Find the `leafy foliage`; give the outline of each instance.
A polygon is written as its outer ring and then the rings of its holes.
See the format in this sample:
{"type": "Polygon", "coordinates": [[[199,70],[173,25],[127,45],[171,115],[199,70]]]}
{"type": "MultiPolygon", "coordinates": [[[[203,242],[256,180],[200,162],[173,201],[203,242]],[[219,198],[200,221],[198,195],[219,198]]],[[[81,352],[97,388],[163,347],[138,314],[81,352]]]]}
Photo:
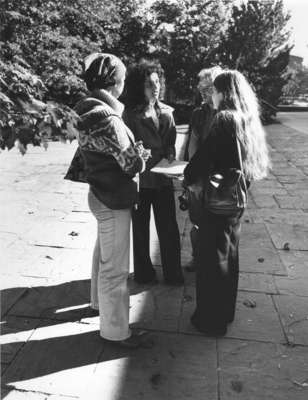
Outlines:
{"type": "Polygon", "coordinates": [[[154,53],[161,61],[166,71],[169,93],[169,100],[173,101],[177,98],[182,98],[187,100],[192,98],[196,82],[197,73],[203,68],[218,63],[216,50],[219,44],[221,37],[228,26],[228,17],[231,1],[225,0],[182,0],[170,3],[168,0],[161,0],[154,3],[152,9],[155,16],[156,14],[156,31],[157,33],[153,39],[153,44],[157,50],[154,53]]]}
{"type": "Polygon", "coordinates": [[[26,152],[27,144],[40,145],[42,142],[46,149],[48,141],[51,137],[57,137],[63,140],[67,138],[73,139],[77,134],[76,125],[79,117],[69,107],[50,102],[44,103],[42,100],[47,90],[42,81],[35,75],[23,67],[17,64],[12,64],[6,65],[0,61],[0,67],[1,71],[0,78],[0,149],[10,149],[14,146],[15,140],[17,140],[19,149],[23,155],[26,152]]]}
{"type": "Polygon", "coordinates": [[[274,113],[275,108],[282,94],[283,87],[289,79],[289,75],[287,69],[291,47],[288,42],[290,32],[286,29],[286,24],[290,16],[284,12],[282,0],[269,0],[265,2],[261,2],[254,0],[250,0],[246,3],[243,3],[239,6],[234,6],[228,28],[224,36],[218,49],[219,56],[222,63],[230,68],[234,68],[242,71],[254,85],[256,91],[259,97],[264,100],[264,104],[269,103],[275,107],[265,110],[265,115],[269,116],[274,113]]]}
{"type": "Polygon", "coordinates": [[[21,152],[25,151],[28,143],[47,145],[49,139],[71,137],[77,133],[75,126],[78,118],[71,108],[87,91],[81,79],[82,67],[80,61],[91,52],[102,51],[117,54],[128,64],[145,56],[159,59],[166,70],[168,102],[192,105],[197,74],[201,68],[219,64],[243,71],[254,84],[259,96],[269,103],[276,104],[287,79],[285,71],[290,48],[287,44],[289,34],[284,30],[288,17],[284,14],[282,0],[270,0],[262,2],[251,0],[239,6],[234,6],[234,0],[181,0],[177,1],[159,0],[154,1],[138,0],[130,2],[126,0],[23,0],[0,0],[0,119],[0,148],[11,148],[17,139],[21,152]]]}

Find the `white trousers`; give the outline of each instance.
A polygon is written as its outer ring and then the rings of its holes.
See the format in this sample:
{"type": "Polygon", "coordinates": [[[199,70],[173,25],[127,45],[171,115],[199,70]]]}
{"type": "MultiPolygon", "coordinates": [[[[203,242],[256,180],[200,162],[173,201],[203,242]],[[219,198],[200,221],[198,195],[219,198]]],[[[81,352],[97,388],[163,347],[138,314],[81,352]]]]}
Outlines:
{"type": "Polygon", "coordinates": [[[131,209],[115,210],[110,209],[100,202],[90,190],[88,197],[89,208],[97,220],[98,231],[97,232],[97,238],[93,254],[91,286],[91,303],[92,307],[99,310],[100,320],[100,334],[103,338],[111,340],[123,340],[131,336],[131,332],[129,326],[129,293],[127,280],[129,272],[130,227],[131,219],[131,209]]]}

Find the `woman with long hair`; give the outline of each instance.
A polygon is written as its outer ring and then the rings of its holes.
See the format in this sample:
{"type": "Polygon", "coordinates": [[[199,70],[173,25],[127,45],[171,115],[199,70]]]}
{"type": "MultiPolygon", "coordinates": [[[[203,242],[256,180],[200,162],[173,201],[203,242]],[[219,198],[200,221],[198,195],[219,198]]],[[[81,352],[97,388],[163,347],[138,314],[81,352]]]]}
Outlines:
{"type": "Polygon", "coordinates": [[[133,212],[134,265],[134,278],[137,283],[149,283],[155,281],[156,273],[150,257],[149,240],[150,210],[152,205],[159,240],[163,273],[165,282],[172,285],[183,284],[183,274],[180,262],[180,240],[179,231],[176,219],[174,193],[172,179],[162,175],[153,173],[149,170],[165,157],[171,163],[175,157],[175,151],[176,129],[172,113],[173,109],[160,101],[164,87],[164,73],[159,63],[147,60],[142,60],[130,69],[126,82],[125,110],[124,119],[132,131],[136,140],[143,142],[144,147],[151,150],[151,158],[147,161],[146,169],[140,176],[139,202],[137,208],[133,212]]]}
{"type": "MultiPolygon", "coordinates": [[[[252,181],[264,178],[267,174],[270,163],[264,130],[261,123],[257,98],[252,88],[242,73],[234,70],[225,70],[216,77],[213,83],[214,87],[212,96],[214,107],[217,111],[207,138],[192,158],[184,172],[185,184],[192,187],[199,182],[205,182],[210,174],[214,171],[222,175],[232,168],[239,168],[239,158],[237,140],[239,141],[244,174],[248,185],[252,181]]],[[[199,223],[199,241],[197,246],[196,263],[196,308],[191,318],[192,324],[203,333],[211,336],[224,335],[227,329],[227,324],[233,321],[234,317],[238,285],[239,267],[239,256],[238,251],[240,235],[242,211],[230,216],[218,215],[203,209],[202,217],[199,223]]]]}

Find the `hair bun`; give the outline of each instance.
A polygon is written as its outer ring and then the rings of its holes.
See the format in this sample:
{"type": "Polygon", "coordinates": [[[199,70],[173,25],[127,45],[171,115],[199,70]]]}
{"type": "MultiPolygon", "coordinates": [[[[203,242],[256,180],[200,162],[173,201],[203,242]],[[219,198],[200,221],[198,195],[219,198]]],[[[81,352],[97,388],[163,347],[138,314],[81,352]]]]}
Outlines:
{"type": "Polygon", "coordinates": [[[115,85],[117,75],[125,74],[125,68],[121,61],[115,56],[111,54],[103,53],[94,53],[84,59],[84,71],[83,78],[89,90],[97,88],[105,89],[111,86],[115,85]]]}

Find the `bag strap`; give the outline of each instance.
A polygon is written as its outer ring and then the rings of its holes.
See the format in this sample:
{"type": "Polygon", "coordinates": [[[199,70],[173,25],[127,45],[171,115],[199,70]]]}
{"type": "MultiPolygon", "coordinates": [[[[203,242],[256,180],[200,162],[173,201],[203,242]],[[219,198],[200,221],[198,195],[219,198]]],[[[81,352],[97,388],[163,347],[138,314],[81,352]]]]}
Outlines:
{"type": "Polygon", "coordinates": [[[235,140],[236,140],[237,147],[238,157],[239,161],[240,169],[242,172],[243,173],[242,155],[241,152],[240,144],[240,140],[239,140],[237,135],[234,136],[236,136],[235,140]]]}
{"type": "Polygon", "coordinates": [[[247,194],[247,185],[246,180],[243,169],[242,158],[241,150],[240,145],[240,140],[239,140],[237,135],[236,134],[236,139],[238,155],[240,165],[240,169],[242,173],[244,186],[245,191],[247,194]]]}

